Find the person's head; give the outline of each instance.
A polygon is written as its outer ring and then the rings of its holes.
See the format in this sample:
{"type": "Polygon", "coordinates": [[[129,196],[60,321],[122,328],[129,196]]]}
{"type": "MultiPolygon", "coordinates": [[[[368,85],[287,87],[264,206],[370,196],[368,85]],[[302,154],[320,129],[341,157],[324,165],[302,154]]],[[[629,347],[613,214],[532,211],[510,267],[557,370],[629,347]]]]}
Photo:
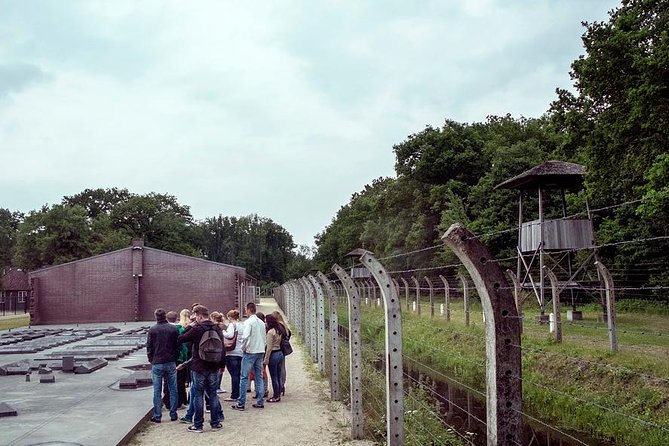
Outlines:
{"type": "Polygon", "coordinates": [[[267,314],[265,318],[266,325],[268,332],[270,329],[274,329],[278,331],[278,322],[276,318],[273,314],[267,314]]]}
{"type": "Polygon", "coordinates": [[[202,322],[206,320],[209,320],[209,310],[204,306],[202,305],[198,305],[193,308],[193,312],[195,316],[197,322],[202,322]]]}
{"type": "Polygon", "coordinates": [[[190,323],[190,317],[191,313],[190,310],[186,309],[182,309],[179,315],[179,324],[185,327],[190,323]]]}
{"type": "Polygon", "coordinates": [[[201,304],[199,303],[193,303],[191,307],[191,312],[193,312],[196,306],[201,306],[201,304]]]}
{"type": "Polygon", "coordinates": [[[249,316],[253,314],[256,314],[256,306],[254,302],[249,302],[246,304],[245,311],[247,316],[249,316]]]}
{"type": "Polygon", "coordinates": [[[256,316],[261,320],[264,322],[265,322],[265,317],[264,313],[260,312],[256,312],[256,316]]]}
{"type": "Polygon", "coordinates": [[[164,309],[160,308],[159,308],[154,311],[154,315],[157,322],[164,321],[166,320],[166,313],[164,309]]]}
{"type": "Polygon", "coordinates": [[[174,311],[169,311],[168,313],[167,311],[166,317],[167,321],[171,323],[176,323],[178,316],[178,314],[174,311]]]}
{"type": "Polygon", "coordinates": [[[284,321],[283,317],[280,312],[277,311],[273,311],[272,314],[277,320],[279,323],[284,324],[285,324],[285,319],[284,321]]]}
{"type": "Polygon", "coordinates": [[[233,321],[238,321],[240,316],[240,314],[238,310],[234,309],[229,311],[228,311],[227,315],[228,319],[232,320],[233,321]]]}
{"type": "Polygon", "coordinates": [[[223,323],[224,319],[223,314],[217,311],[213,311],[212,313],[211,311],[210,318],[211,320],[216,323],[223,323]]]}

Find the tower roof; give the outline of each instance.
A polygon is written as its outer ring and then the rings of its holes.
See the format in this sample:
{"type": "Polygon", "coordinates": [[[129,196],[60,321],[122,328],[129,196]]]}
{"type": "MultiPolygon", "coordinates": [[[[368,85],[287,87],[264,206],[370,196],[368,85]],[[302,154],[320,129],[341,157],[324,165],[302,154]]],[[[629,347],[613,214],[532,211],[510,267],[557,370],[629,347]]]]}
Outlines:
{"type": "Polygon", "coordinates": [[[496,189],[535,189],[540,187],[546,189],[581,188],[582,186],[585,169],[583,165],[569,162],[557,161],[547,161],[528,170],[495,186],[496,189]]]}

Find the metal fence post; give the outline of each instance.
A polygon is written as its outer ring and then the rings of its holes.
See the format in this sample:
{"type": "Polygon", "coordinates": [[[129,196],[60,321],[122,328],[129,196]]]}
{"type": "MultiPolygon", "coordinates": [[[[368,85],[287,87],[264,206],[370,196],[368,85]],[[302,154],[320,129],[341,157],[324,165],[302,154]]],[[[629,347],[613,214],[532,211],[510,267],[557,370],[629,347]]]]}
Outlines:
{"type": "Polygon", "coordinates": [[[339,400],[340,387],[339,382],[339,364],[338,319],[338,302],[336,294],[332,284],[322,272],[318,271],[317,276],[324,287],[328,296],[329,302],[329,323],[331,354],[330,388],[332,400],[339,400]]]}
{"type": "Polygon", "coordinates": [[[403,388],[402,339],[401,308],[400,301],[396,293],[389,276],[382,264],[377,261],[369,252],[365,252],[360,259],[361,263],[367,267],[379,285],[385,306],[385,325],[386,331],[385,335],[386,357],[386,410],[387,432],[387,445],[392,446],[404,445],[404,411],[403,388]]]}
{"type": "Polygon", "coordinates": [[[486,317],[485,331],[486,337],[487,424],[487,445],[522,444],[522,376],[519,321],[514,299],[501,269],[487,250],[472,233],[459,224],[453,224],[442,238],[465,266],[473,280],[479,294],[486,317]]]}
{"type": "Polygon", "coordinates": [[[335,264],[332,269],[341,281],[347,296],[349,311],[349,339],[350,393],[351,415],[351,435],[352,439],[359,439],[363,438],[364,434],[362,403],[362,367],[361,312],[360,307],[361,303],[357,288],[350,277],[339,265],[335,264]]]}

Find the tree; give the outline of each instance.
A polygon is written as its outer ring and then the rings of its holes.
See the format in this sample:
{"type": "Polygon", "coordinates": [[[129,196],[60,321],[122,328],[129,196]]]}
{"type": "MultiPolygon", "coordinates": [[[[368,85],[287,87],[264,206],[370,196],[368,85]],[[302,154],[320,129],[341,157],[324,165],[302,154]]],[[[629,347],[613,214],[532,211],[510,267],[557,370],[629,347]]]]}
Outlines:
{"type": "Polygon", "coordinates": [[[23,217],[23,215],[19,212],[12,212],[7,209],[0,208],[0,272],[5,267],[10,265],[16,242],[18,227],[23,217]]]}

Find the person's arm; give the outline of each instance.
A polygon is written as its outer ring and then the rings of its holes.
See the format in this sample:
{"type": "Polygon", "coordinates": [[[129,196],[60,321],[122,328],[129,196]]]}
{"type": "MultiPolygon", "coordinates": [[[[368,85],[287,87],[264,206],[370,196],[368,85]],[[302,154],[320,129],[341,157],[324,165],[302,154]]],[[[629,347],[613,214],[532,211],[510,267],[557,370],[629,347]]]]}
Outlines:
{"type": "Polygon", "coordinates": [[[252,325],[251,321],[247,320],[244,324],[242,342],[242,351],[246,353],[248,342],[248,341],[252,332],[252,325]]]}
{"type": "Polygon", "coordinates": [[[150,330],[147,335],[147,342],[146,346],[147,350],[147,355],[149,363],[152,363],[154,354],[153,342],[152,337],[153,339],[153,334],[150,330]]]}
{"type": "Polygon", "coordinates": [[[273,340],[274,334],[274,329],[271,330],[266,333],[266,349],[263,363],[266,365],[270,362],[269,361],[272,351],[273,340]]]}
{"type": "Polygon", "coordinates": [[[236,330],[234,323],[230,323],[227,327],[225,331],[223,333],[223,337],[227,339],[232,339],[236,330]]]}
{"type": "Polygon", "coordinates": [[[181,344],[191,342],[191,343],[194,341],[196,330],[193,329],[193,326],[188,325],[190,326],[186,327],[184,333],[180,334],[177,339],[178,344],[181,344]]]}

